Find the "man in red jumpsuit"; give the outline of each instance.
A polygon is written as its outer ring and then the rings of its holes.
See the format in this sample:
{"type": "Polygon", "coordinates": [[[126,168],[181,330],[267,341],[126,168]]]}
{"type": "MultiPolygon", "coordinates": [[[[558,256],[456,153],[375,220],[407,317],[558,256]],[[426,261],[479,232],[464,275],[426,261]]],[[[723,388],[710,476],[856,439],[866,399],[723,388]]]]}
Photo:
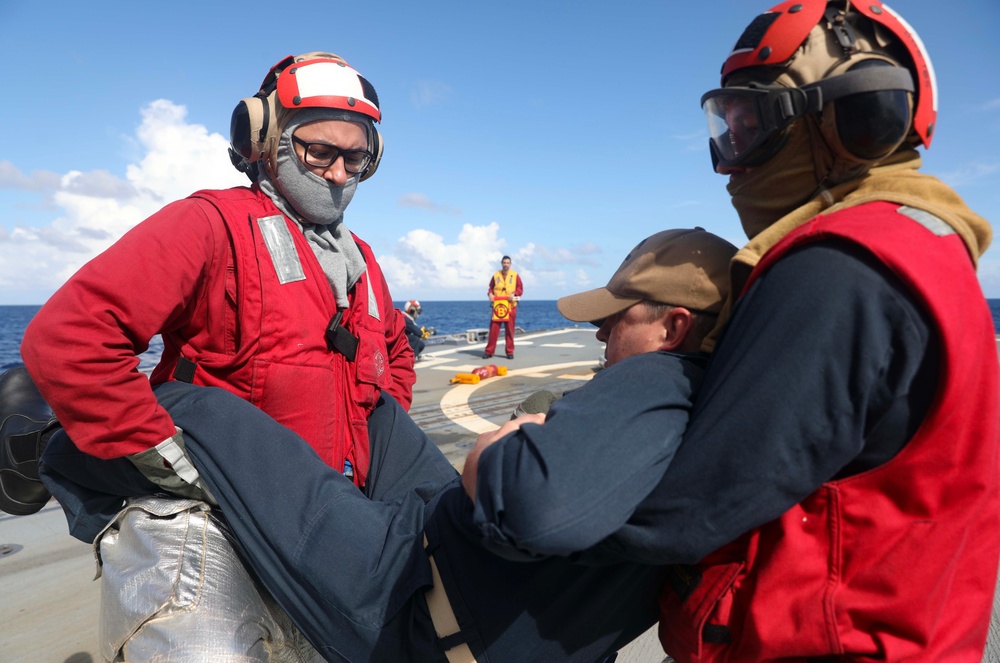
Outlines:
{"type": "Polygon", "coordinates": [[[501,262],[501,269],[492,276],[488,288],[488,296],[491,303],[492,314],[488,340],[482,359],[491,358],[495,352],[498,339],[500,326],[503,325],[505,330],[505,350],[507,359],[513,359],[514,345],[514,331],[518,299],[523,293],[523,283],[518,273],[511,269],[511,257],[504,255],[501,262]]]}
{"type": "Polygon", "coordinates": [[[940,180],[920,172],[919,146],[929,147],[936,123],[936,82],[929,58],[914,30],[880,1],[789,0],[758,16],[742,34],[722,67],[722,86],[703,95],[714,169],[728,177],[728,190],[750,242],[732,260],[730,317],[715,351],[682,444],[659,486],[633,515],[660,533],[664,549],[646,559],[674,562],[662,594],[660,632],[665,650],[678,661],[981,661],[1000,556],[1000,425],[996,333],[974,269],[991,240],[991,227],[940,180]]]}
{"type": "MultiPolygon", "coordinates": [[[[151,387],[172,379],[225,389],[247,400],[309,442],[323,460],[365,490],[369,477],[369,420],[378,409],[404,411],[411,403],[414,356],[383,276],[370,248],[346,227],[344,214],[359,183],[375,173],[381,153],[379,100],[372,85],[338,56],[316,52],[283,59],[270,70],[256,96],[240,101],[232,116],[230,153],[234,165],[251,179],[251,187],[201,191],[164,207],[79,270],[42,308],[27,328],[21,350],[25,365],[58,419],[81,450],[101,459],[127,457],[154,481],[173,470],[186,473],[198,485],[196,470],[184,461],[181,431],[155,398],[151,387]],[[137,357],[156,333],[163,337],[164,352],[151,377],[137,371],[137,357]]],[[[251,581],[199,501],[149,500],[128,506],[97,539],[103,566],[101,648],[108,658],[144,659],[171,654],[170,660],[214,660],[260,652],[263,642],[277,652],[281,625],[266,595],[252,597],[251,581]],[[159,588],[150,570],[169,566],[178,540],[205,542],[184,550],[186,568],[209,569],[205,577],[186,578],[201,591],[190,605],[177,587],[159,588]],[[176,592],[165,609],[158,591],[176,592]]],[[[56,494],[67,512],[73,534],[88,541],[121,504],[100,506],[97,518],[85,496],[56,494]]],[[[49,497],[40,482],[32,502],[13,506],[23,514],[39,510],[49,497]]]]}

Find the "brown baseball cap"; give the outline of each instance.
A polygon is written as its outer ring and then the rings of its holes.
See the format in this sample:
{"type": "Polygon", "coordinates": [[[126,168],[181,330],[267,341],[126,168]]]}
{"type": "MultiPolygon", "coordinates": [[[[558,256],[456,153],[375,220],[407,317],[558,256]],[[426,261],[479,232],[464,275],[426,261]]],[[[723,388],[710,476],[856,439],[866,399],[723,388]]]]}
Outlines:
{"type": "Polygon", "coordinates": [[[577,322],[598,322],[643,300],[683,307],[696,311],[718,313],[729,294],[729,262],[738,249],[727,241],[697,226],[692,229],[675,229],[659,232],[641,241],[627,256],[606,286],[559,299],[557,305],[561,314],[569,320],[577,322]]]}

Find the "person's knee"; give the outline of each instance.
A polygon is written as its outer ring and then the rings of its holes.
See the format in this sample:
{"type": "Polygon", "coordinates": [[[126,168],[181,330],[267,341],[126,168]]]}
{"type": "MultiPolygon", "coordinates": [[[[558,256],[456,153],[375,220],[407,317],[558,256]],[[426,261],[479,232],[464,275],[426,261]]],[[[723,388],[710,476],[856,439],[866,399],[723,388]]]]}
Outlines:
{"type": "Polygon", "coordinates": [[[369,439],[373,458],[377,449],[397,440],[402,436],[411,436],[415,434],[424,435],[413,421],[405,410],[392,395],[385,391],[382,391],[375,407],[370,414],[368,420],[369,439]]]}
{"type": "MultiPolygon", "coordinates": [[[[143,498],[132,501],[96,543],[100,550],[102,586],[100,632],[102,656],[107,660],[153,660],[172,661],[221,660],[260,663],[272,661],[273,650],[294,648],[291,623],[243,566],[206,504],[191,500],[143,498]]],[[[279,660],[306,661],[305,657],[289,656],[279,660]]]]}

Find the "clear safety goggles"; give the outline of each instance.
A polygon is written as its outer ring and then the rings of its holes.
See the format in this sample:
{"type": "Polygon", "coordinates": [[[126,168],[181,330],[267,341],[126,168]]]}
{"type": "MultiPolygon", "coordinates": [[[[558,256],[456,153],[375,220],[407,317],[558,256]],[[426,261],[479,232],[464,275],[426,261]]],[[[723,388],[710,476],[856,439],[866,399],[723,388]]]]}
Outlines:
{"type": "Polygon", "coordinates": [[[780,145],[785,128],[804,113],[819,109],[822,95],[811,95],[807,88],[792,88],[780,86],[757,86],[752,84],[747,87],[732,87],[713,90],[703,95],[701,102],[708,124],[710,144],[714,167],[749,166],[756,165],[768,159],[780,145]],[[811,96],[819,106],[815,107],[809,103],[811,96]]]}
{"type": "Polygon", "coordinates": [[[703,95],[701,104],[707,118],[713,167],[752,166],[762,163],[772,156],[781,146],[785,128],[798,118],[808,113],[822,111],[823,105],[851,95],[888,90],[914,91],[912,77],[906,69],[894,67],[875,69],[856,69],[841,75],[799,87],[769,86],[752,83],[744,87],[729,87],[713,90],[703,95]]]}

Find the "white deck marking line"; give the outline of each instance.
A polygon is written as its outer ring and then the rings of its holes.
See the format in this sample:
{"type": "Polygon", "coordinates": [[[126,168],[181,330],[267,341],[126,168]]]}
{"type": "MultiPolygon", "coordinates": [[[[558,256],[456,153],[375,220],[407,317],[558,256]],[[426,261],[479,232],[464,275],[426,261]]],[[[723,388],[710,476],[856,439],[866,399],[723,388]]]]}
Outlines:
{"type": "Polygon", "coordinates": [[[429,370],[434,369],[441,369],[441,364],[445,364],[456,360],[452,359],[445,359],[441,357],[437,357],[425,355],[421,355],[420,360],[416,363],[416,368],[425,368],[429,370]]]}
{"type": "Polygon", "coordinates": [[[479,416],[469,407],[468,402],[471,396],[479,389],[488,384],[494,384],[505,379],[516,376],[546,377],[553,372],[583,366],[591,366],[595,364],[596,360],[587,360],[567,363],[538,366],[527,369],[521,369],[509,370],[506,376],[497,376],[473,385],[459,384],[447,391],[441,398],[440,406],[445,416],[455,424],[475,433],[480,434],[497,430],[499,426],[479,416]]]}
{"type": "MultiPolygon", "coordinates": [[[[453,371],[457,373],[468,373],[477,368],[489,365],[489,363],[469,364],[460,364],[448,363],[447,365],[441,366],[435,366],[429,367],[435,370],[453,371]]],[[[488,362],[488,360],[481,360],[484,362],[488,362]]]]}
{"type": "MultiPolygon", "coordinates": [[[[581,328],[572,327],[557,330],[527,334],[516,336],[516,342],[521,343],[528,344],[534,339],[570,333],[584,332],[591,336],[594,332],[581,328]]],[[[433,358],[437,358],[459,352],[465,352],[471,349],[484,348],[486,344],[485,342],[465,344],[456,347],[443,350],[432,350],[433,346],[428,346],[421,355],[429,359],[433,358]]],[[[417,363],[419,369],[425,360],[417,363]]]]}
{"type": "Polygon", "coordinates": [[[587,347],[583,344],[571,343],[546,343],[540,345],[540,347],[553,348],[582,348],[587,347]]]}
{"type": "Polygon", "coordinates": [[[585,381],[588,381],[592,379],[593,375],[568,374],[565,374],[558,376],[559,379],[585,381]]]}

